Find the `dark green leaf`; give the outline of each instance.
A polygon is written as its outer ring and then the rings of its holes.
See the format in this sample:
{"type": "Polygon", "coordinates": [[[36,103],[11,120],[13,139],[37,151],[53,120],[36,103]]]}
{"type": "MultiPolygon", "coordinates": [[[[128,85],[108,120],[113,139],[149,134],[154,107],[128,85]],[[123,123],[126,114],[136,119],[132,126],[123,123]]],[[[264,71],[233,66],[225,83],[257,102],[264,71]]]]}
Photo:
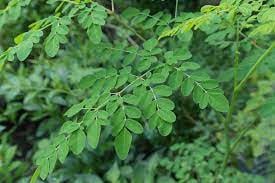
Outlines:
{"type": "Polygon", "coordinates": [[[182,94],[185,96],[189,96],[191,93],[194,87],[194,82],[191,78],[187,78],[187,80],[186,78],[182,84],[181,89],[182,94]]]}
{"type": "Polygon", "coordinates": [[[172,111],[168,110],[161,109],[157,111],[158,116],[162,119],[167,122],[172,123],[176,121],[176,116],[172,111]]]}
{"type": "Polygon", "coordinates": [[[92,148],[96,148],[98,144],[101,130],[101,126],[98,122],[97,120],[90,124],[90,125],[87,130],[87,139],[88,143],[92,148]]]}
{"type": "Polygon", "coordinates": [[[123,128],[120,133],[116,137],[114,142],[115,148],[117,154],[120,159],[125,160],[129,152],[132,140],[132,136],[130,132],[125,128],[123,128]]]}
{"type": "Polygon", "coordinates": [[[134,133],[139,134],[143,133],[143,128],[141,124],[137,121],[131,119],[127,119],[126,121],[126,125],[127,129],[128,129],[134,133]]]}
{"type": "Polygon", "coordinates": [[[84,131],[80,129],[76,131],[72,133],[72,134],[69,139],[69,143],[71,151],[75,154],[77,155],[81,153],[83,150],[85,146],[86,141],[86,137],[84,132],[82,132],[84,131]]]}

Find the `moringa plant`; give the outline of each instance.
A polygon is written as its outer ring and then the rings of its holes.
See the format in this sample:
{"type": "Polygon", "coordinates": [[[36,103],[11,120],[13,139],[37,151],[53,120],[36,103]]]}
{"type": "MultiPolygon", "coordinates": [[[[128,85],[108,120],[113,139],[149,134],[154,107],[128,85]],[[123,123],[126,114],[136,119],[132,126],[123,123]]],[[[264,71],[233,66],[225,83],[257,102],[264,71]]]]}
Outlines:
{"type": "MultiPolygon", "coordinates": [[[[217,6],[207,5],[202,7],[200,13],[181,13],[177,10],[178,2],[176,0],[176,8],[175,17],[164,11],[152,14],[148,9],[140,10],[133,7],[129,7],[121,13],[115,9],[115,2],[111,1],[109,5],[104,5],[99,2],[88,0],[49,0],[48,3],[55,7],[53,14],[29,25],[29,30],[14,38],[15,45],[3,52],[0,57],[1,68],[10,61],[27,61],[32,51],[45,52],[49,58],[59,57],[59,50],[66,51],[66,45],[70,44],[71,37],[70,33],[73,28],[79,30],[79,34],[86,32],[86,38],[90,40],[94,49],[104,61],[97,69],[81,78],[76,89],[83,91],[88,96],[71,106],[64,114],[67,119],[51,140],[51,144],[47,147],[39,150],[34,157],[37,168],[32,178],[33,183],[39,176],[44,179],[53,172],[57,161],[64,162],[70,151],[76,155],[81,154],[85,147],[89,146],[95,150],[100,143],[100,137],[103,128],[110,129],[116,154],[122,160],[126,159],[132,143],[133,134],[143,134],[144,128],[155,129],[163,136],[170,135],[177,117],[174,112],[175,104],[171,96],[180,90],[181,96],[190,96],[200,109],[211,108],[221,115],[221,122],[224,126],[224,138],[226,145],[226,153],[217,178],[223,175],[232,154],[236,147],[251,125],[240,130],[235,139],[231,140],[230,131],[230,125],[233,115],[237,108],[238,97],[254,72],[265,60],[273,50],[275,43],[271,41],[272,35],[275,31],[274,7],[275,2],[271,0],[224,0],[217,6]],[[217,78],[212,78],[205,68],[193,60],[191,47],[193,36],[196,32],[202,32],[207,35],[207,39],[200,44],[206,44],[227,50],[234,50],[232,65],[233,80],[232,85],[233,89],[232,93],[224,92],[217,78]],[[256,60],[243,77],[239,80],[239,64],[242,60],[242,44],[265,50],[260,57],[256,60]],[[126,36],[128,41],[119,43],[115,40],[110,40],[105,29],[114,29],[119,36],[126,36]],[[140,29],[147,34],[142,35],[140,29]],[[231,97],[230,103],[226,98],[231,97]],[[42,48],[35,45],[43,45],[42,48]]],[[[28,5],[31,1],[12,0],[6,9],[0,12],[2,17],[14,12],[20,15],[20,10],[28,5]]],[[[5,24],[6,22],[0,18],[0,24],[5,24]]]]}

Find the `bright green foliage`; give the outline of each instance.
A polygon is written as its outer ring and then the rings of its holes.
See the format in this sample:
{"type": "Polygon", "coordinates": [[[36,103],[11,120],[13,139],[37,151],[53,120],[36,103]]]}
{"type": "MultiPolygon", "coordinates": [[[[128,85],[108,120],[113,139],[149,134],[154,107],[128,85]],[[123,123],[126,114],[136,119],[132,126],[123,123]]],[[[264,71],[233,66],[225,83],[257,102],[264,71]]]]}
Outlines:
{"type": "Polygon", "coordinates": [[[8,49],[8,50],[1,55],[2,60],[0,61],[5,62],[3,61],[8,60],[10,61],[14,60],[15,55],[15,53],[18,59],[18,60],[23,61],[28,57],[32,50],[34,44],[38,43],[40,40],[40,38],[43,34],[43,32],[38,30],[34,30],[26,33],[20,34],[20,35],[16,37],[15,41],[17,45],[8,49]]]}
{"type": "Polygon", "coordinates": [[[52,25],[51,28],[51,32],[48,36],[45,41],[45,52],[46,52],[48,56],[53,57],[56,55],[59,50],[61,42],[63,44],[65,44],[67,41],[66,34],[70,33],[69,32],[68,24],[69,26],[71,22],[71,19],[68,17],[57,18],[55,17],[51,17],[50,19],[49,17],[49,21],[52,25]]]}
{"type": "Polygon", "coordinates": [[[115,138],[114,143],[115,148],[116,152],[120,159],[125,160],[127,156],[131,145],[132,137],[131,133],[126,129],[128,128],[123,127],[123,128],[115,138]]]}
{"type": "Polygon", "coordinates": [[[15,146],[10,146],[7,142],[7,135],[4,135],[1,141],[0,150],[1,162],[0,171],[1,177],[1,181],[6,182],[10,182],[16,177],[20,176],[23,172],[27,170],[27,168],[26,164],[20,161],[14,160],[12,159],[14,159],[16,155],[17,147],[15,146]]]}
{"type": "MultiPolygon", "coordinates": [[[[174,18],[163,11],[152,14],[149,9],[140,10],[130,6],[119,15],[120,9],[109,9],[96,1],[63,1],[53,0],[48,2],[55,10],[54,14],[30,24],[28,31],[17,36],[14,40],[16,45],[3,52],[0,57],[0,70],[7,61],[28,60],[37,49],[42,59],[63,59],[64,53],[73,52],[66,57],[74,57],[65,69],[70,70],[76,67],[77,72],[72,72],[68,78],[62,67],[57,70],[46,71],[45,78],[52,78],[42,83],[44,75],[37,77],[42,69],[35,70],[36,76],[26,80],[20,78],[9,76],[10,84],[0,89],[0,93],[11,100],[22,100],[29,107],[21,108],[15,101],[3,116],[10,113],[19,113],[24,110],[36,111],[39,105],[43,110],[31,115],[34,121],[58,113],[65,112],[61,117],[51,119],[55,121],[62,121],[60,128],[50,133],[50,140],[39,149],[34,158],[37,169],[36,173],[44,180],[52,174],[58,161],[63,164],[71,153],[79,157],[85,154],[85,150],[100,153],[111,146],[120,160],[126,160],[137,137],[153,138],[152,131],[158,132],[161,136],[169,136],[175,129],[176,121],[184,122],[188,121],[179,119],[183,112],[188,120],[205,128],[202,120],[219,124],[219,130],[225,113],[230,115],[228,119],[232,117],[234,105],[227,100],[228,93],[223,92],[224,81],[234,79],[234,93],[239,80],[252,75],[245,75],[254,64],[255,60],[247,64],[245,59],[239,65],[239,51],[253,52],[250,42],[257,48],[256,39],[274,34],[274,2],[261,0],[254,1],[246,0],[222,1],[218,6],[208,5],[201,7],[201,12],[183,14],[174,18]],[[206,51],[211,57],[204,58],[204,49],[201,49],[202,42],[196,42],[199,35],[195,35],[194,30],[205,32],[206,51]],[[209,50],[209,44],[223,52],[219,58],[209,50]],[[185,110],[191,107],[195,110],[202,110],[194,117],[185,110]],[[55,88],[47,99],[42,91],[51,90],[51,86],[55,88]],[[185,103],[180,110],[177,104],[186,101],[193,100],[195,104],[185,103]],[[224,61],[235,60],[234,68],[227,68],[233,64],[224,61]],[[216,66],[221,70],[221,77],[214,79],[218,73],[216,66]],[[25,97],[21,98],[25,90],[32,92],[25,97]],[[54,102],[61,106],[47,107],[54,102]],[[85,60],[81,69],[76,65],[85,60]],[[55,73],[62,73],[60,77],[56,77],[55,73]],[[234,49],[235,59],[231,55],[234,49]],[[94,67],[89,70],[90,63],[94,67]],[[59,95],[55,93],[61,93],[67,96],[59,95]],[[212,64],[218,59],[219,63],[212,64]],[[70,83],[66,80],[75,80],[70,83]],[[42,50],[46,53],[44,57],[42,50]]],[[[157,165],[174,176],[167,175],[158,177],[157,182],[182,182],[199,180],[205,182],[214,182],[217,175],[213,175],[222,163],[224,153],[217,148],[199,140],[191,144],[176,144],[169,148],[170,153],[157,165]]],[[[262,121],[273,119],[274,107],[274,96],[268,96],[270,100],[264,101],[264,93],[255,101],[250,101],[250,109],[245,109],[242,115],[251,114],[256,108],[262,121]]],[[[9,11],[14,10],[18,15],[22,6],[28,5],[30,1],[11,1],[7,8],[0,12],[0,28],[2,18],[14,13],[9,11]]],[[[109,182],[119,182],[122,175],[119,165],[114,162],[105,176],[109,182]]],[[[248,134],[259,142],[259,135],[264,136],[265,131],[271,124],[259,124],[258,129],[248,134]]],[[[155,165],[153,163],[147,166],[149,181],[154,182],[155,165]]],[[[219,134],[214,134],[208,140],[222,141],[219,134]]],[[[226,170],[224,176],[233,176],[236,171],[226,170]]],[[[230,135],[241,129],[231,125],[230,135]]],[[[244,180],[245,175],[239,174],[234,181],[244,180]]],[[[263,149],[259,148],[253,151],[259,150],[263,154],[263,149]]],[[[236,107],[244,106],[237,103],[236,107]]],[[[20,73],[25,76],[30,73],[20,73]]]]}
{"type": "Polygon", "coordinates": [[[26,6],[30,4],[31,0],[11,0],[5,8],[0,10],[0,29],[7,23],[11,22],[9,21],[14,21],[18,19],[20,17],[22,9],[26,6]]]}
{"type": "MultiPolygon", "coordinates": [[[[204,182],[214,183],[217,180],[214,173],[218,171],[216,168],[218,164],[222,162],[223,152],[223,148],[221,143],[219,146],[215,147],[210,146],[209,144],[202,139],[197,139],[194,143],[190,144],[183,143],[173,144],[170,148],[171,152],[168,156],[160,157],[159,164],[159,169],[164,168],[166,172],[173,173],[174,177],[169,176],[172,182],[185,182],[187,181],[194,182],[198,179],[204,182]]],[[[225,174],[226,176],[221,180],[224,182],[251,182],[260,183],[265,181],[261,177],[257,176],[251,177],[244,173],[237,172],[232,169],[228,169],[225,174]]]]}
{"type": "Polygon", "coordinates": [[[94,44],[100,43],[103,35],[102,34],[101,26],[105,24],[105,20],[107,17],[106,9],[102,6],[96,3],[94,3],[88,8],[84,8],[78,16],[78,20],[84,29],[87,29],[87,33],[89,37],[89,38],[94,44]]]}
{"type": "MultiPolygon", "coordinates": [[[[194,101],[202,108],[205,108],[208,104],[216,110],[222,112],[227,112],[228,108],[228,101],[224,96],[216,81],[211,79],[207,74],[199,70],[199,66],[196,63],[183,61],[191,57],[184,56],[191,53],[181,53],[184,55],[177,55],[170,51],[170,55],[169,59],[173,58],[173,63],[168,63],[166,59],[162,61],[157,59],[163,52],[161,48],[158,48],[158,41],[155,39],[150,39],[143,44],[144,49],[137,50],[137,57],[132,64],[117,71],[116,68],[102,69],[94,74],[84,77],[80,82],[79,86],[91,90],[91,96],[79,103],[69,108],[65,114],[68,118],[77,115],[81,118],[77,121],[73,121],[65,122],[61,128],[60,134],[67,133],[69,139],[70,149],[74,154],[79,154],[84,149],[86,137],[91,148],[96,148],[100,140],[100,135],[102,126],[111,126],[114,139],[114,146],[119,158],[125,159],[130,149],[132,138],[132,133],[139,134],[143,132],[143,124],[147,121],[141,120],[143,116],[149,123],[149,125],[152,129],[157,128],[161,135],[166,136],[171,132],[173,124],[176,120],[176,116],[173,111],[175,104],[169,98],[176,89],[180,88],[174,86],[174,81],[183,81],[180,84],[184,95],[191,93],[194,87],[193,96],[194,101]],[[191,84],[187,81],[190,80],[191,84]]],[[[57,143],[53,140],[53,144],[57,143]]]]}
{"type": "Polygon", "coordinates": [[[275,7],[271,7],[275,4],[272,0],[266,2],[263,0],[250,1],[250,0],[241,1],[235,0],[232,1],[224,0],[218,6],[206,5],[201,8],[201,13],[196,16],[192,16],[191,18],[185,19],[185,21],[176,26],[171,29],[163,31],[159,38],[161,38],[169,36],[173,36],[180,33],[189,31],[193,29],[199,29],[209,35],[205,41],[213,45],[217,45],[222,48],[228,47],[230,45],[230,41],[226,39],[232,38],[235,34],[235,30],[233,25],[236,24],[236,19],[240,22],[239,27],[241,31],[247,28],[249,37],[253,37],[269,35],[275,32],[273,11],[275,7]],[[224,24],[220,24],[220,22],[226,22],[227,24],[233,26],[224,26],[224,24]],[[242,16],[238,17],[239,13],[242,16]]]}
{"type": "MultiPolygon", "coordinates": [[[[77,155],[81,153],[86,145],[86,139],[91,148],[96,148],[100,140],[100,135],[102,126],[111,126],[114,139],[114,146],[119,158],[125,159],[130,149],[132,138],[132,133],[139,134],[143,132],[143,125],[145,121],[140,118],[148,120],[150,128],[157,128],[161,135],[166,136],[171,132],[173,123],[176,121],[176,116],[173,111],[175,105],[169,98],[176,89],[181,88],[183,95],[188,96],[193,90],[193,99],[203,110],[208,104],[218,111],[225,112],[228,110],[228,103],[222,92],[215,81],[211,80],[209,76],[203,72],[199,70],[199,65],[190,61],[184,61],[191,58],[191,54],[187,49],[183,49],[176,51],[165,51],[159,47],[159,42],[153,38],[143,43],[143,49],[131,47],[127,49],[130,53],[126,56],[123,64],[128,67],[118,70],[114,68],[103,69],[92,75],[88,75],[81,80],[79,86],[83,88],[91,90],[91,96],[80,103],[73,105],[65,114],[67,117],[80,116],[80,121],[69,121],[64,123],[60,131],[60,135],[55,138],[50,146],[37,154],[37,164],[41,169],[40,175],[42,179],[46,178],[48,174],[52,172],[58,158],[62,163],[70,150],[77,155]],[[159,59],[164,57],[165,60],[159,59]]],[[[101,26],[105,24],[105,20],[107,16],[105,8],[94,2],[90,7],[86,7],[85,4],[80,4],[73,7],[67,16],[59,17],[52,16],[32,25],[32,30],[15,39],[18,45],[4,53],[4,58],[16,53],[19,60],[25,60],[30,53],[34,43],[38,43],[45,25],[51,27],[50,33],[45,40],[45,50],[48,56],[53,57],[57,54],[61,44],[66,43],[72,17],[78,13],[77,19],[83,28],[87,30],[87,34],[93,43],[100,43],[102,36],[101,26]],[[13,53],[13,49],[17,50],[13,53]]],[[[148,10],[141,11],[131,8],[125,11],[122,15],[128,19],[134,18],[130,22],[135,25],[145,22],[145,29],[153,28],[156,25],[166,27],[170,18],[159,13],[146,20],[149,14],[148,10]]]]}
{"type": "Polygon", "coordinates": [[[49,57],[54,57],[58,52],[60,48],[60,44],[64,44],[68,41],[66,36],[69,32],[69,27],[71,23],[71,19],[76,16],[77,16],[79,22],[83,28],[87,29],[87,33],[92,42],[99,43],[101,40],[102,35],[101,26],[105,24],[105,20],[107,17],[106,9],[102,6],[96,3],[92,3],[91,7],[86,7],[86,3],[85,2],[81,3],[77,3],[73,5],[69,3],[67,7],[64,11],[68,14],[62,17],[53,16],[40,20],[30,25],[30,30],[17,36],[15,40],[17,46],[11,47],[0,56],[0,61],[4,62],[5,60],[12,61],[14,60],[14,53],[20,61],[24,61],[28,56],[32,50],[34,44],[39,44],[40,38],[43,34],[44,29],[51,27],[50,33],[45,40],[45,51],[49,57]]]}

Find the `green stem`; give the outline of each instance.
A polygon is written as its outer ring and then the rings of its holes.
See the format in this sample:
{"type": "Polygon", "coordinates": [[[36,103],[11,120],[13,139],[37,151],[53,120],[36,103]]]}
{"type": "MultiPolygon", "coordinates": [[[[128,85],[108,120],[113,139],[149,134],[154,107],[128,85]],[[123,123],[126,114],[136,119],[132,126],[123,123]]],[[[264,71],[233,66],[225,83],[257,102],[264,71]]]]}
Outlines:
{"type": "Polygon", "coordinates": [[[175,9],[175,19],[177,17],[178,11],[178,0],[176,0],[175,9]]]}
{"type": "MultiPolygon", "coordinates": [[[[234,89],[232,98],[231,100],[229,112],[227,114],[224,124],[226,139],[227,149],[226,153],[222,166],[221,171],[221,175],[223,174],[227,164],[230,156],[232,152],[232,150],[234,150],[237,145],[239,140],[238,140],[231,146],[230,147],[229,127],[229,123],[230,123],[232,119],[232,115],[234,111],[235,104],[238,97],[239,92],[240,92],[244,85],[248,80],[249,78],[254,72],[258,67],[270,53],[275,46],[275,42],[271,44],[271,45],[261,56],[250,69],[246,75],[241,81],[234,89]]],[[[238,139],[241,139],[244,135],[246,133],[241,133],[238,139]]]]}
{"type": "Polygon", "coordinates": [[[234,89],[236,88],[238,81],[238,72],[239,56],[239,23],[237,20],[236,36],[236,41],[235,45],[236,43],[235,52],[234,67],[234,89]]]}
{"type": "Polygon", "coordinates": [[[111,9],[113,13],[115,11],[114,4],[114,0],[111,0],[111,9]]]}
{"type": "Polygon", "coordinates": [[[229,126],[229,122],[227,122],[232,120],[232,116],[234,109],[235,105],[238,95],[238,94],[234,92],[235,88],[237,87],[238,79],[238,73],[239,55],[239,24],[237,20],[236,33],[236,45],[235,49],[234,64],[234,87],[233,94],[231,99],[229,111],[227,114],[224,125],[225,137],[226,148],[226,152],[229,152],[230,150],[230,143],[229,126]]]}
{"type": "Polygon", "coordinates": [[[271,45],[263,54],[250,69],[247,74],[246,74],[244,78],[237,86],[235,90],[236,90],[236,92],[242,89],[242,88],[246,82],[253,73],[257,68],[270,53],[275,46],[275,42],[274,41],[271,45]]]}

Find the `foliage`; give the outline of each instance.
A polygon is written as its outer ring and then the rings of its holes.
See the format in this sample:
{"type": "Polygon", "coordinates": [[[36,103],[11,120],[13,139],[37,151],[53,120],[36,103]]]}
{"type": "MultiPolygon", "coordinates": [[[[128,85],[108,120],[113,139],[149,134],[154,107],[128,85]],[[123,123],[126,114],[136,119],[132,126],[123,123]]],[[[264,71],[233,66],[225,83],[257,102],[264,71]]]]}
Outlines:
{"type": "Polygon", "coordinates": [[[1,181],[6,182],[12,182],[12,180],[17,178],[21,176],[24,171],[26,171],[27,167],[25,163],[21,161],[15,160],[14,160],[17,149],[17,147],[15,146],[10,146],[7,142],[7,134],[5,134],[1,137],[2,139],[2,141],[0,147],[0,162],[1,166],[0,169],[1,181]]]}
{"type": "MultiPolygon", "coordinates": [[[[26,128],[17,144],[20,147],[23,139],[31,140],[26,145],[31,148],[28,152],[28,161],[34,161],[30,167],[36,167],[31,182],[36,182],[38,178],[50,182],[65,182],[71,179],[81,182],[92,180],[96,182],[165,182],[213,182],[217,181],[228,182],[265,182],[264,177],[247,174],[238,170],[237,159],[231,156],[236,152],[249,156],[251,160],[263,154],[275,145],[272,137],[274,104],[274,65],[272,61],[274,57],[274,1],[248,0],[221,1],[219,5],[207,5],[202,7],[201,11],[177,13],[178,9],[186,6],[176,0],[175,11],[172,15],[169,9],[146,9],[144,4],[137,2],[125,9],[129,2],[124,3],[84,0],[69,1],[48,0],[43,14],[38,11],[26,19],[20,16],[32,6],[42,7],[37,2],[13,0],[0,12],[0,23],[3,27],[3,32],[7,33],[9,23],[23,21],[18,28],[20,32],[14,39],[14,43],[10,43],[8,39],[1,46],[4,50],[0,56],[1,79],[0,94],[3,100],[1,104],[0,126],[8,135],[10,144],[16,141],[15,134],[26,128]],[[97,162],[105,156],[105,152],[111,156],[104,165],[97,162]],[[89,168],[70,169],[70,162],[85,167],[94,166],[89,168]],[[82,158],[92,156],[94,157],[86,163],[82,158]],[[72,177],[63,175],[68,171],[72,171],[72,177]],[[141,142],[149,143],[150,150],[141,142]],[[239,144],[246,144],[242,149],[239,144]],[[231,102],[226,99],[232,97],[231,102]]],[[[31,172],[25,172],[26,178],[19,181],[29,181],[31,172]]],[[[3,172],[8,176],[14,169],[3,172]]],[[[21,165],[14,168],[20,172],[21,165]]],[[[12,164],[11,157],[6,166],[12,164]]],[[[19,151],[26,151],[23,145],[19,151]]],[[[268,181],[272,181],[272,176],[268,176],[268,181]]]]}

